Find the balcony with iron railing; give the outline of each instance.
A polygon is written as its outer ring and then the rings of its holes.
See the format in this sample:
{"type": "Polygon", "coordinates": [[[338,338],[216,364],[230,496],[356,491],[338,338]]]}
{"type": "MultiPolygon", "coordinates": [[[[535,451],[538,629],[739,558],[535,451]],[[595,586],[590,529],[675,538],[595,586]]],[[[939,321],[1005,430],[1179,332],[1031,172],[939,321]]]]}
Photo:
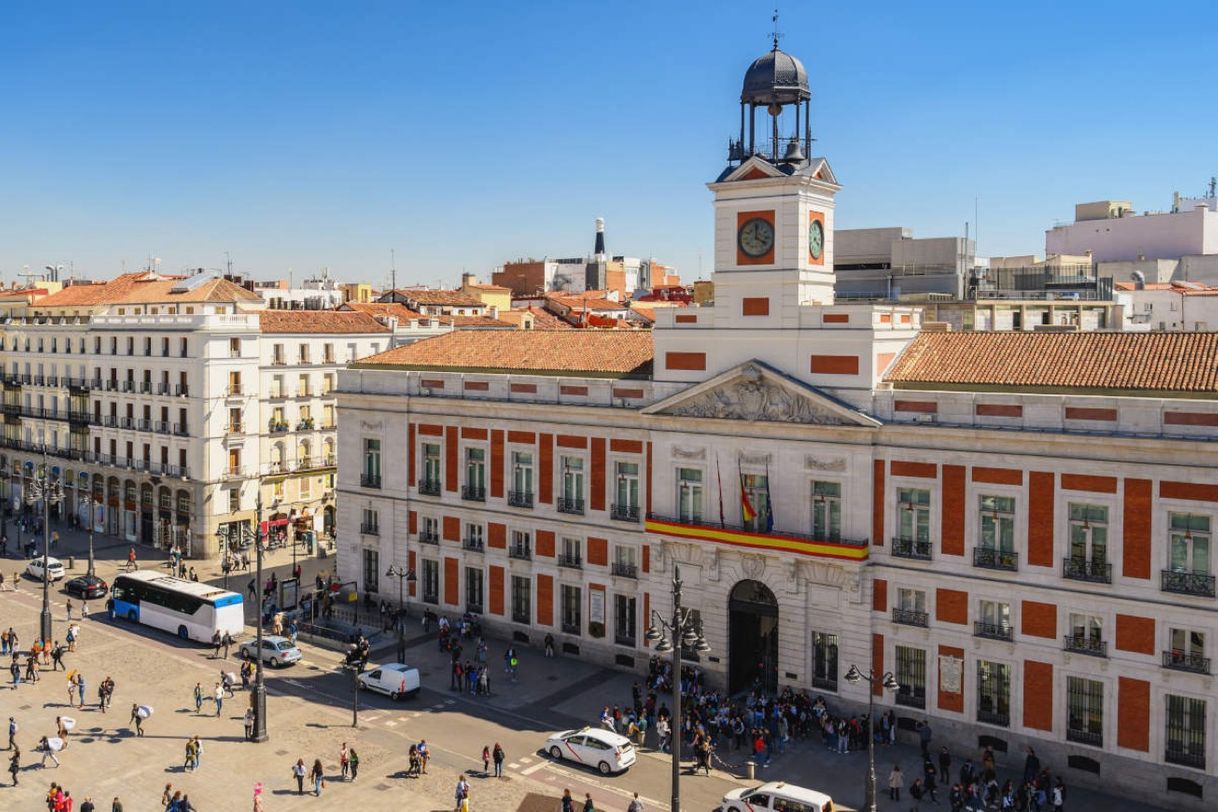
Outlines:
{"type": "Polygon", "coordinates": [[[439,496],[441,492],[441,484],[438,479],[434,480],[422,479],[418,481],[417,488],[419,495],[439,496]]]}
{"type": "Polygon", "coordinates": [[[1162,667],[1166,669],[1201,674],[1211,674],[1211,659],[1199,653],[1174,650],[1167,650],[1162,652],[1162,667]]]}
{"type": "Polygon", "coordinates": [[[928,540],[920,540],[909,538],[896,537],[891,539],[891,555],[900,558],[928,561],[932,559],[932,543],[928,540]]]}
{"type": "Polygon", "coordinates": [[[895,607],[892,610],[892,618],[893,622],[898,624],[922,627],[929,627],[929,616],[927,612],[918,610],[895,607]]]}
{"type": "Polygon", "coordinates": [[[177,384],[174,389],[175,395],[183,397],[189,396],[189,385],[177,384]]]}
{"type": "Polygon", "coordinates": [[[365,523],[361,523],[361,533],[365,535],[379,536],[379,524],[373,523],[365,523]]]}
{"type": "Polygon", "coordinates": [[[508,506],[524,508],[533,508],[534,494],[530,491],[523,491],[509,490],[507,496],[508,506]]]}
{"type": "Polygon", "coordinates": [[[1084,635],[1065,635],[1064,640],[1064,650],[1071,652],[1084,654],[1097,657],[1107,657],[1107,641],[1084,635]]]}
{"type": "Polygon", "coordinates": [[[1103,745],[1103,737],[1102,730],[1093,730],[1089,728],[1077,728],[1068,726],[1066,730],[1066,739],[1071,742],[1099,747],[1103,745]]]}
{"type": "Polygon", "coordinates": [[[486,493],[485,486],[474,484],[467,484],[462,486],[461,496],[463,500],[472,501],[485,501],[486,497],[486,493]]]}
{"type": "Polygon", "coordinates": [[[462,541],[462,548],[465,550],[475,552],[484,552],[484,539],[477,537],[471,537],[467,536],[462,541]]]}
{"type": "Polygon", "coordinates": [[[1200,572],[1169,570],[1161,570],[1161,591],[1170,593],[1205,597],[1215,597],[1215,576],[1200,572]]]}
{"type": "Polygon", "coordinates": [[[521,560],[532,560],[530,544],[514,543],[509,546],[508,552],[509,558],[521,560]]]}
{"type": "Polygon", "coordinates": [[[925,708],[925,689],[908,689],[903,686],[897,692],[894,697],[896,704],[908,707],[919,708],[925,708]]]}
{"type": "Polygon", "coordinates": [[[1009,710],[1005,712],[978,707],[976,715],[978,722],[988,724],[1004,727],[1009,727],[1010,721],[1010,715],[1009,710]]]}
{"type": "Polygon", "coordinates": [[[650,533],[688,540],[698,540],[714,543],[740,544],[757,546],[763,544],[781,549],[793,550],[808,555],[823,555],[860,561],[868,559],[870,542],[866,539],[826,538],[822,536],[783,529],[758,529],[752,526],[710,520],[709,516],[699,514],[671,517],[653,513],[646,513],[645,529],[650,533]]]}
{"type": "Polygon", "coordinates": [[[638,569],[636,565],[632,563],[614,561],[611,565],[611,571],[614,576],[633,579],[638,579],[638,569]]]}
{"type": "Polygon", "coordinates": [[[615,520],[624,521],[637,522],[639,518],[639,506],[636,504],[621,504],[615,503],[611,505],[610,518],[615,520]]]}
{"type": "Polygon", "coordinates": [[[571,621],[566,618],[562,619],[560,627],[562,632],[568,634],[577,635],[581,634],[581,623],[571,621]]]}
{"type": "Polygon", "coordinates": [[[582,569],[582,561],[580,555],[568,554],[564,554],[560,553],[557,558],[557,563],[559,567],[574,569],[582,569]]]}
{"type": "Polygon", "coordinates": [[[244,425],[238,421],[233,423],[229,423],[226,428],[226,433],[230,435],[240,434],[244,434],[244,425]]]}
{"type": "Polygon", "coordinates": [[[360,481],[362,487],[372,489],[381,489],[382,476],[378,473],[363,472],[360,481]]]}
{"type": "Polygon", "coordinates": [[[438,532],[425,530],[418,533],[418,541],[423,544],[439,545],[440,539],[438,532]]]}
{"type": "Polygon", "coordinates": [[[584,515],[584,500],[581,498],[559,497],[556,500],[556,508],[558,512],[569,514],[580,515],[584,515]]]}
{"type": "Polygon", "coordinates": [[[1013,640],[1013,628],[1010,624],[1002,623],[993,623],[981,621],[974,621],[974,636],[982,638],[1007,641],[1009,642],[1013,640]]]}
{"type": "Polygon", "coordinates": [[[1063,562],[1063,578],[1073,580],[1094,583],[1110,584],[1112,580],[1112,564],[1102,560],[1089,560],[1079,557],[1064,557],[1063,562]]]}
{"type": "Polygon", "coordinates": [[[1199,743],[1197,747],[1190,748],[1178,743],[1169,743],[1165,750],[1164,760],[1168,763],[1200,769],[1205,769],[1205,757],[1204,746],[1199,743]]]}
{"type": "Polygon", "coordinates": [[[974,567],[1015,572],[1018,568],[1018,552],[985,547],[974,547],[974,567]]]}

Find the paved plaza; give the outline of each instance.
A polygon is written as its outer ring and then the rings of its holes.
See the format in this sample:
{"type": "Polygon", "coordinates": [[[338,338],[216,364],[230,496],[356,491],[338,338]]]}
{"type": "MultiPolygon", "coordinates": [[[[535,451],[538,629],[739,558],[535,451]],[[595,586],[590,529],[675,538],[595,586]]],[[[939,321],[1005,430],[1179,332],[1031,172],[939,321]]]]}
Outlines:
{"type": "MultiPolygon", "coordinates": [[[[563,787],[581,799],[590,792],[598,810],[625,810],[631,792],[639,792],[647,810],[669,809],[669,759],[648,745],[628,774],[608,778],[552,762],[537,750],[552,731],[595,722],[604,703],[628,703],[633,676],[567,658],[546,659],[538,650],[522,649],[520,681],[510,684],[497,668],[490,697],[473,697],[448,691],[447,657],[413,617],[408,627],[408,659],[422,670],[424,690],[415,698],[397,703],[376,695],[361,694],[358,727],[352,728],[352,687],[336,652],[305,645],[302,664],[267,674],[270,741],[258,745],[243,741],[244,691],[224,701],[218,715],[211,699],[196,713],[192,693],[197,681],[210,697],[221,670],[236,670],[236,663],[213,659],[211,649],[184,643],[160,632],[106,619],[99,602],[83,625],[78,650],[64,659],[87,680],[85,709],[69,708],[65,672],[45,670],[39,683],[0,690],[0,715],[17,717],[23,767],[18,788],[0,787],[0,807],[37,809],[51,780],[63,784],[79,803],[90,795],[103,811],[119,796],[126,810],[156,810],[166,783],[188,794],[199,810],[249,809],[255,784],[263,783],[266,810],[318,808],[322,802],[309,795],[298,798],[290,769],[297,758],[321,759],[328,777],[324,803],[355,801],[361,810],[451,810],[453,788],[460,773],[472,776],[471,809],[498,812],[516,811],[526,799],[550,798],[540,809],[556,809],[563,787]],[[55,735],[55,716],[70,715],[79,721],[57,766],[42,767],[34,746],[42,735],[55,735]],[[480,749],[499,742],[508,753],[504,780],[481,777],[480,749]],[[427,776],[405,778],[407,748],[425,738],[434,752],[427,776]],[[344,741],[360,754],[359,778],[353,782],[340,780],[337,754],[344,741]],[[103,714],[96,707],[96,685],[108,675],[117,683],[111,711],[103,714]],[[155,711],[138,738],[128,722],[132,703],[152,705],[155,711]],[[193,735],[204,744],[198,772],[183,769],[186,740],[193,735]]],[[[757,780],[784,780],[828,791],[845,807],[860,806],[866,754],[832,755],[816,741],[794,745],[758,774],[757,780]]],[[[726,790],[746,785],[743,756],[727,749],[710,777],[687,777],[682,784],[682,808],[710,812],[726,790]]],[[[15,628],[25,645],[34,638],[40,604],[40,585],[25,578],[16,594],[7,588],[0,596],[0,623],[15,628]]],[[[1067,810],[1133,810],[1135,806],[1071,785],[1067,810]]],[[[911,774],[916,764],[917,747],[901,744],[881,750],[877,763],[881,786],[894,760],[911,774]]],[[[98,536],[99,574],[110,580],[128,545],[98,536]]],[[[78,555],[72,574],[84,572],[83,536],[64,531],[59,556],[78,555]]],[[[56,636],[66,632],[65,594],[53,591],[56,636]]],[[[291,568],[291,552],[278,550],[269,563],[281,576],[291,568]]],[[[0,564],[8,580],[24,563],[9,557],[0,564]]],[[[309,559],[305,575],[327,569],[331,559],[309,559]]],[[[506,643],[491,640],[489,662],[497,663],[506,643]]],[[[888,801],[885,792],[878,807],[886,812],[908,807],[888,801]]],[[[210,566],[199,573],[203,580],[223,580],[210,566]]],[[[391,656],[392,644],[374,653],[373,661],[391,656]]],[[[234,589],[243,589],[250,576],[232,578],[234,589]]],[[[1013,762],[999,765],[1008,773],[1023,766],[1013,762]]],[[[141,547],[145,567],[157,565],[141,547]]]]}

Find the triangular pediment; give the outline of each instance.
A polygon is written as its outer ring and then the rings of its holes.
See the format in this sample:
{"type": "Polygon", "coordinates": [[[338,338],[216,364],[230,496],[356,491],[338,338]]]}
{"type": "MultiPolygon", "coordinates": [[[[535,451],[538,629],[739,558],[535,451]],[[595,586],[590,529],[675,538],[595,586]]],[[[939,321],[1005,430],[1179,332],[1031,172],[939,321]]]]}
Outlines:
{"type": "Polygon", "coordinates": [[[881,425],[880,421],[816,388],[796,380],[759,361],[753,360],[740,365],[704,382],[647,407],[641,411],[646,414],[815,425],[832,425],[874,428],[881,425]]]}
{"type": "Polygon", "coordinates": [[[775,178],[785,177],[786,175],[766,159],[759,156],[752,156],[743,162],[720,180],[727,182],[758,179],[770,177],[775,178]]]}
{"type": "Polygon", "coordinates": [[[739,166],[726,170],[716,182],[729,182],[755,180],[771,178],[784,178],[792,176],[806,176],[837,187],[838,183],[836,176],[826,159],[822,157],[815,157],[797,168],[793,168],[786,165],[776,165],[763,156],[755,155],[743,161],[739,166]]]}

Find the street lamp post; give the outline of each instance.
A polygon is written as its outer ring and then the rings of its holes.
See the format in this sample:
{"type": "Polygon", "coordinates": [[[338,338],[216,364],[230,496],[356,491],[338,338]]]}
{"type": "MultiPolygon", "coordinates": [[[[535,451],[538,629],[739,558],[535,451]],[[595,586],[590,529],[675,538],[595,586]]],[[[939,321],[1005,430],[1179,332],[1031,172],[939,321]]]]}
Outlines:
{"type": "Polygon", "coordinates": [[[93,540],[94,534],[94,497],[91,489],[89,494],[84,497],[84,501],[87,509],[88,523],[88,576],[95,576],[95,564],[93,540]]]}
{"type": "Polygon", "coordinates": [[[42,605],[39,628],[41,641],[45,647],[53,641],[53,631],[49,597],[50,576],[49,571],[49,552],[50,542],[49,507],[52,502],[57,504],[63,500],[63,490],[59,480],[51,477],[46,448],[43,446],[43,461],[34,474],[25,493],[26,503],[32,506],[41,500],[43,508],[44,559],[42,563],[43,574],[42,605]]]}
{"type": "Polygon", "coordinates": [[[397,623],[397,661],[404,663],[405,659],[405,644],[404,637],[405,609],[403,583],[408,580],[412,584],[416,582],[417,578],[413,569],[407,569],[393,563],[386,572],[387,577],[396,577],[399,581],[399,609],[401,613],[397,623]]]}
{"type": "MultiPolygon", "coordinates": [[[[874,691],[872,687],[877,678],[873,670],[863,674],[855,665],[851,665],[845,676],[846,681],[855,684],[866,681],[868,688],[868,722],[867,726],[868,752],[868,769],[865,786],[864,812],[877,812],[876,796],[876,779],[874,745],[875,722],[874,717],[874,691]]],[[[899,686],[892,672],[885,672],[879,679],[881,687],[892,692],[898,690],[899,686]]]]}
{"type": "Polygon", "coordinates": [[[266,713],[266,695],[264,679],[264,667],[262,651],[263,633],[263,592],[264,586],[262,578],[263,551],[264,541],[261,524],[262,506],[261,493],[259,492],[256,505],[256,520],[254,534],[254,541],[256,552],[256,588],[257,604],[256,677],[254,690],[251,696],[251,702],[254,713],[254,726],[251,741],[260,743],[268,740],[266,713]]]}
{"type": "Polygon", "coordinates": [[[657,654],[672,652],[672,681],[673,703],[670,726],[671,766],[671,812],[680,812],[680,757],[682,701],[681,670],[681,652],[683,647],[690,648],[699,654],[707,653],[711,649],[704,639],[701,620],[695,616],[693,611],[681,608],[682,582],[678,565],[674,564],[672,580],[673,609],[671,623],[658,612],[652,609],[650,623],[644,637],[655,645],[654,649],[657,654]]]}

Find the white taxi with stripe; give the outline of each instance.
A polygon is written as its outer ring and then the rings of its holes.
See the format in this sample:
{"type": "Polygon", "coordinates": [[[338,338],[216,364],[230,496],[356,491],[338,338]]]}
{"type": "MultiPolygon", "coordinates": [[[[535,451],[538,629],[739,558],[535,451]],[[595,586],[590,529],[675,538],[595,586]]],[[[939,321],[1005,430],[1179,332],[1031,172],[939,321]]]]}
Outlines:
{"type": "Polygon", "coordinates": [[[636,760],[635,748],[627,737],[601,728],[586,727],[578,730],[570,730],[554,734],[545,742],[545,749],[554,760],[566,760],[598,770],[603,775],[622,772],[628,769],[636,760]]]}
{"type": "Polygon", "coordinates": [[[783,782],[770,782],[753,788],[737,789],[730,791],[724,796],[718,812],[834,812],[835,807],[830,797],[823,793],[783,782]]]}

